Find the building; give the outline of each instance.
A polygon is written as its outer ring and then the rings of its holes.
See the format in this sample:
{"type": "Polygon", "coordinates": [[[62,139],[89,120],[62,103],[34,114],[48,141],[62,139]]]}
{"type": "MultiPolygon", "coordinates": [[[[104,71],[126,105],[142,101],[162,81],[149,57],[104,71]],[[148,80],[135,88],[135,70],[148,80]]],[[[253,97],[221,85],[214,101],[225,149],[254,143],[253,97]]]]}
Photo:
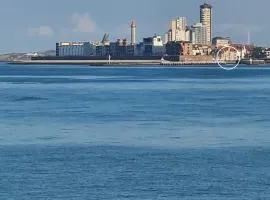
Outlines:
{"type": "Polygon", "coordinates": [[[181,45],[181,55],[186,56],[193,55],[193,44],[190,42],[182,42],[181,45]]]}
{"type": "Polygon", "coordinates": [[[260,56],[264,59],[270,59],[270,48],[262,48],[260,49],[261,51],[261,55],[263,56],[260,56]]]}
{"type": "Polygon", "coordinates": [[[153,41],[152,46],[153,44],[152,51],[152,55],[155,56],[163,56],[165,53],[165,48],[163,44],[163,42],[161,36],[154,35],[156,36],[153,37],[153,41]]]}
{"type": "Polygon", "coordinates": [[[201,23],[196,23],[198,24],[194,24],[191,28],[191,40],[193,44],[200,44],[204,45],[208,44],[207,37],[207,28],[201,23]]]}
{"type": "Polygon", "coordinates": [[[166,44],[169,40],[169,36],[168,31],[166,34],[165,32],[164,39],[164,44],[166,44]]]}
{"type": "Polygon", "coordinates": [[[216,37],[212,39],[212,45],[217,48],[220,48],[231,45],[232,43],[232,42],[231,38],[227,37],[216,37]]]}
{"type": "Polygon", "coordinates": [[[136,43],[136,24],[134,20],[132,20],[131,25],[131,45],[135,45],[136,43]]]}
{"type": "Polygon", "coordinates": [[[110,56],[117,56],[115,57],[123,56],[121,57],[127,56],[127,48],[128,44],[127,43],[127,39],[119,39],[115,42],[111,42],[109,48],[109,52],[110,56]]]}
{"type": "Polygon", "coordinates": [[[118,40],[114,42],[110,42],[110,44],[108,45],[103,45],[102,43],[96,47],[96,54],[97,56],[106,57],[111,56],[112,58],[115,57],[119,57],[123,58],[123,57],[144,56],[163,56],[165,53],[165,49],[161,36],[160,36],[154,35],[156,36],[145,38],[144,37],[143,42],[134,45],[132,44],[128,44],[127,39],[118,39],[118,40]]]}
{"type": "Polygon", "coordinates": [[[187,27],[185,31],[185,37],[186,41],[185,39],[186,42],[191,42],[192,41],[192,37],[191,33],[192,33],[191,27],[187,27]]]}
{"type": "Polygon", "coordinates": [[[166,55],[167,59],[171,60],[172,61],[180,61],[180,57],[182,49],[181,44],[181,42],[177,41],[171,41],[166,44],[166,55]]]}
{"type": "Polygon", "coordinates": [[[204,3],[206,4],[201,5],[200,8],[200,23],[202,23],[202,25],[206,27],[207,33],[207,43],[210,44],[211,44],[212,40],[212,6],[208,4],[204,3]]]}
{"type": "Polygon", "coordinates": [[[96,56],[102,57],[103,56],[109,56],[110,54],[110,44],[108,45],[109,44],[105,44],[105,45],[101,43],[102,44],[97,45],[96,48],[96,56]]]}
{"type": "Polygon", "coordinates": [[[195,44],[193,44],[192,55],[197,56],[208,56],[212,55],[212,51],[213,53],[211,45],[195,44]]]}
{"type": "Polygon", "coordinates": [[[168,34],[168,41],[165,43],[174,41],[176,40],[172,40],[176,37],[173,35],[173,33],[172,29],[170,29],[167,34],[168,34]],[[174,38],[173,39],[173,37],[174,37],[174,38]]]}
{"type": "Polygon", "coordinates": [[[187,25],[187,22],[186,17],[178,17],[175,21],[176,25],[176,29],[183,30],[185,30],[187,25]]]}
{"type": "Polygon", "coordinates": [[[185,17],[178,17],[177,19],[173,20],[170,21],[170,25],[168,33],[168,40],[169,42],[174,41],[186,41],[186,34],[185,32],[187,24],[187,21],[185,17]]]}
{"type": "Polygon", "coordinates": [[[238,61],[236,60],[241,59],[241,54],[240,52],[230,48],[225,48],[227,49],[223,49],[219,54],[218,60],[219,59],[221,61],[238,61]]]}
{"type": "Polygon", "coordinates": [[[165,48],[163,44],[163,42],[161,36],[155,35],[156,36],[145,38],[143,39],[142,48],[141,48],[143,57],[144,56],[163,56],[165,53],[165,48]]]}
{"type": "Polygon", "coordinates": [[[191,42],[185,42],[175,41],[171,41],[173,42],[168,42],[166,45],[166,55],[172,60],[176,61],[180,61],[180,59],[181,57],[181,60],[185,60],[185,57],[188,56],[192,56],[193,52],[193,46],[191,42]]]}
{"type": "Polygon", "coordinates": [[[83,56],[85,57],[90,56],[95,56],[96,52],[96,45],[92,43],[88,42],[58,42],[60,43],[56,43],[56,56],[63,57],[72,56],[76,57],[83,56]]]}
{"type": "Polygon", "coordinates": [[[186,41],[186,33],[185,29],[177,29],[175,32],[175,41],[186,41]]]}

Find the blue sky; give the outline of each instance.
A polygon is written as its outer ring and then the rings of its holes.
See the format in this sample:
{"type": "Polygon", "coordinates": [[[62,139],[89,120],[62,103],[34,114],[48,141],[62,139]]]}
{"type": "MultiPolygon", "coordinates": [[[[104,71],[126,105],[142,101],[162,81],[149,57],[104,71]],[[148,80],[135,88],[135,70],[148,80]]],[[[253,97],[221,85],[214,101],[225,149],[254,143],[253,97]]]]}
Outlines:
{"type": "Polygon", "coordinates": [[[129,24],[131,19],[135,19],[137,23],[137,29],[138,39],[140,40],[145,36],[151,36],[156,33],[163,35],[168,28],[169,19],[170,20],[178,16],[186,16],[190,25],[199,21],[199,5],[204,2],[212,4],[214,8],[213,12],[214,22],[214,36],[231,36],[235,42],[247,42],[248,29],[250,29],[251,37],[251,41],[257,44],[263,44],[270,45],[270,25],[268,22],[268,10],[270,6],[269,0],[195,0],[167,0],[165,1],[153,0],[66,0],[1,0],[0,15],[0,21],[1,27],[0,36],[0,53],[13,52],[28,52],[42,50],[55,49],[55,41],[68,40],[78,41],[81,40],[100,40],[105,32],[109,33],[112,40],[122,37],[129,37],[129,24]]]}

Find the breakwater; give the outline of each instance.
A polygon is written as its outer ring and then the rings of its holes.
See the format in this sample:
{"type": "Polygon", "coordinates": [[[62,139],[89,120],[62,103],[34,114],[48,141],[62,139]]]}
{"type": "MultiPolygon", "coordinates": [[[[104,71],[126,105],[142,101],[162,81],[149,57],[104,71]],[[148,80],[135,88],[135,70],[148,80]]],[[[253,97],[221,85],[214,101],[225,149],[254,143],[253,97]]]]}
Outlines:
{"type": "Polygon", "coordinates": [[[162,62],[159,60],[110,60],[112,61],[106,60],[19,60],[17,61],[13,61],[9,62],[9,64],[13,64],[32,65],[91,65],[95,66],[104,65],[158,65],[162,62]]]}
{"type": "MultiPolygon", "coordinates": [[[[12,61],[8,63],[10,64],[27,65],[88,65],[92,66],[115,65],[157,65],[170,66],[174,66],[179,65],[177,66],[186,65],[214,65],[218,64],[214,61],[189,61],[181,62],[179,61],[175,62],[171,61],[155,60],[110,60],[112,61],[104,60],[20,60],[16,61],[12,61]]],[[[221,63],[224,64],[230,64],[228,63],[221,63]]]]}

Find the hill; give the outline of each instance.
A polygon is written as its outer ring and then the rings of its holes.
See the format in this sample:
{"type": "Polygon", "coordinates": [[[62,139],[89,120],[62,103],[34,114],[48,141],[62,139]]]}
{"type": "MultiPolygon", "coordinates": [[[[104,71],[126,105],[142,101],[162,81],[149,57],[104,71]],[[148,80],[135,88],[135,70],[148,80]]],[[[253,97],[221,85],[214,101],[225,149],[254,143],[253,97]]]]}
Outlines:
{"type": "Polygon", "coordinates": [[[34,55],[41,56],[55,56],[56,53],[55,50],[45,50],[47,51],[42,51],[34,53],[14,53],[0,54],[0,61],[6,61],[23,60],[29,60],[32,58],[30,57],[34,55]]]}

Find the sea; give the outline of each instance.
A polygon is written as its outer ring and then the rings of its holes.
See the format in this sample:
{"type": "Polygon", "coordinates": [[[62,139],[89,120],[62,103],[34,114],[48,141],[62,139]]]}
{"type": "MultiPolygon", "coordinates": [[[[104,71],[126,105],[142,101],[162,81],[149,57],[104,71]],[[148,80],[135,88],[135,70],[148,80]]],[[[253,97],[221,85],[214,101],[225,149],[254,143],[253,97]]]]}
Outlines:
{"type": "Polygon", "coordinates": [[[48,200],[55,199],[64,200],[68,199],[75,200],[87,199],[94,200],[198,200],[230,200],[270,199],[270,66],[240,66],[234,70],[227,71],[215,66],[164,67],[156,66],[107,67],[35,65],[9,65],[1,62],[0,67],[0,200],[27,200],[31,199],[48,200]]]}

